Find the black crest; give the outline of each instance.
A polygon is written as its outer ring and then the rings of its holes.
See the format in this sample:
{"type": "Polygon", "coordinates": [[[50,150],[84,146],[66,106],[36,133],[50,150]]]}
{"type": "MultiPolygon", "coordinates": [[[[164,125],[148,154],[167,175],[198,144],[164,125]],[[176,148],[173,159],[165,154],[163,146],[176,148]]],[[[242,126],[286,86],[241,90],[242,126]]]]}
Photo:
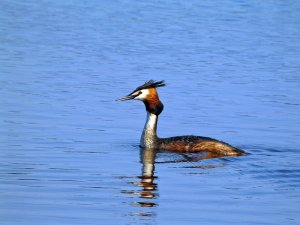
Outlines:
{"type": "Polygon", "coordinates": [[[144,89],[155,88],[166,86],[165,82],[163,81],[165,80],[159,81],[150,80],[146,82],[142,85],[136,88],[134,92],[137,91],[144,89]]]}

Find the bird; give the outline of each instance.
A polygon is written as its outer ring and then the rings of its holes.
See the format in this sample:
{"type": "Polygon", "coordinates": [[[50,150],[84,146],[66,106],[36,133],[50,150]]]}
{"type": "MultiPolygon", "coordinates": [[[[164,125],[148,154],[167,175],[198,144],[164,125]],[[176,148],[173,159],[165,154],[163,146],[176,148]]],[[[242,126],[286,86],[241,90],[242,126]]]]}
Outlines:
{"type": "Polygon", "coordinates": [[[238,156],[245,155],[246,152],[238,148],[234,147],[227,143],[218,140],[213,138],[201,136],[188,135],[163,138],[158,137],[157,132],[158,117],[163,112],[164,106],[160,99],[156,88],[167,86],[164,80],[159,81],[149,80],[142,85],[138,87],[129,94],[116,100],[118,101],[138,100],[143,102],[147,113],[147,117],[146,121],[140,140],[140,148],[149,148],[158,150],[163,151],[168,151],[182,153],[190,153],[205,152],[217,155],[218,156],[238,156]]]}

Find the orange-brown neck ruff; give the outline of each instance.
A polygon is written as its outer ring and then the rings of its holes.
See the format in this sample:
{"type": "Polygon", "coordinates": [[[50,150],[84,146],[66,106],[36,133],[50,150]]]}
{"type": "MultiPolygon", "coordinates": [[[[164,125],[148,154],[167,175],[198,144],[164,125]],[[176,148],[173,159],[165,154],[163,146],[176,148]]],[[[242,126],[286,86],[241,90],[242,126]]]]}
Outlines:
{"type": "Polygon", "coordinates": [[[149,93],[146,99],[144,100],[143,101],[146,107],[146,110],[150,113],[154,114],[158,116],[163,110],[163,105],[160,100],[157,92],[155,88],[150,88],[149,91],[149,93]]]}

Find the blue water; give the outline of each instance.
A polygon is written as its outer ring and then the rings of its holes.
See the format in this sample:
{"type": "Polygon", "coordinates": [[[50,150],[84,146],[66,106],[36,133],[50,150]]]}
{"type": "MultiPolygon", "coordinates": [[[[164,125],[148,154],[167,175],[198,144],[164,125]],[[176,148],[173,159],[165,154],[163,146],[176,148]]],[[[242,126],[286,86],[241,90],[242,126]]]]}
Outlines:
{"type": "Polygon", "coordinates": [[[132,224],[212,224],[243,224],[276,225],[300,223],[300,47],[300,5],[299,1],[103,1],[29,1],[1,0],[0,5],[0,215],[1,225],[132,224]],[[165,109],[159,119],[158,132],[161,137],[191,134],[217,138],[247,151],[250,155],[244,157],[205,159],[196,154],[184,154],[144,152],[138,147],[139,139],[145,120],[144,106],[139,102],[114,102],[116,98],[127,94],[149,79],[166,80],[167,86],[158,90],[165,109]]]}

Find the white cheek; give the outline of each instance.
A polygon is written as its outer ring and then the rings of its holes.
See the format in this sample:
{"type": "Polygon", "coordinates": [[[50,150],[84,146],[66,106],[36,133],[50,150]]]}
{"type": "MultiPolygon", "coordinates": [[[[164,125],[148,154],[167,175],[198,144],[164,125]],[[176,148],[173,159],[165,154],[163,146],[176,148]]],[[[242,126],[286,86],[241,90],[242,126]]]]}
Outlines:
{"type": "Polygon", "coordinates": [[[143,90],[141,94],[134,99],[138,100],[142,100],[146,99],[149,93],[149,91],[147,90],[143,90]]]}

